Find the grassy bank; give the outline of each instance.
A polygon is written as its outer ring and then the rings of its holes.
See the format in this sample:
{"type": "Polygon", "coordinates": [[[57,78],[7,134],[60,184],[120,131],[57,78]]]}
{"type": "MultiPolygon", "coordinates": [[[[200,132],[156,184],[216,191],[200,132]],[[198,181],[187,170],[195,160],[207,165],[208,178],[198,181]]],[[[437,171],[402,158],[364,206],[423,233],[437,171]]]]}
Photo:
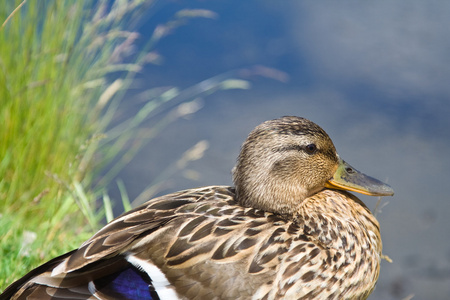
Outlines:
{"type": "Polygon", "coordinates": [[[0,6],[0,65],[0,270],[0,291],[6,285],[43,261],[76,247],[98,228],[103,212],[95,203],[104,186],[98,186],[95,190],[91,188],[96,165],[93,160],[94,153],[98,153],[101,142],[101,134],[112,119],[105,112],[113,108],[114,98],[120,89],[126,87],[126,77],[140,65],[125,63],[123,59],[128,44],[135,34],[124,30],[127,20],[135,15],[142,1],[119,1],[109,8],[104,1],[7,1],[0,6]],[[106,77],[111,75],[113,70],[115,77],[122,78],[120,88],[112,86],[106,77]]]}

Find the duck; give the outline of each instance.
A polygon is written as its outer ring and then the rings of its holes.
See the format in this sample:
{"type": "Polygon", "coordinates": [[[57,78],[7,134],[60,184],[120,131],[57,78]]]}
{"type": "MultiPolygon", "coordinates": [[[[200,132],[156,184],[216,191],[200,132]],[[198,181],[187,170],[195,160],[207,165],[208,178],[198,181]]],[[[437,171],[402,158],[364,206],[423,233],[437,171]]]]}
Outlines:
{"type": "Polygon", "coordinates": [[[234,186],[210,186],[185,190],[152,199],[114,219],[76,249],[46,262],[6,288],[0,296],[0,300],[11,299],[251,299],[366,299],[374,289],[379,276],[382,247],[379,223],[366,205],[351,192],[375,196],[391,196],[394,192],[390,186],[357,170],[339,157],[331,139],[323,129],[308,119],[294,116],[286,116],[264,122],[252,130],[243,144],[232,173],[234,186]]]}

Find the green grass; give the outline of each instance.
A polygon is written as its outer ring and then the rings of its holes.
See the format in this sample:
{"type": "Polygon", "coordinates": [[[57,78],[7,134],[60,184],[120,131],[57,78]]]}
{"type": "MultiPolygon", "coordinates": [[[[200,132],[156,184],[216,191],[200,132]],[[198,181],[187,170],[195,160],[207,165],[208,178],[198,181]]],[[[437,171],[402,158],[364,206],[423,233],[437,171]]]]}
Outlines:
{"type": "MultiPolygon", "coordinates": [[[[114,1],[112,7],[107,7],[107,1],[50,0],[42,1],[5,1],[0,7],[0,64],[0,290],[44,261],[77,247],[99,228],[101,218],[112,219],[111,206],[106,189],[114,178],[140,148],[170,123],[182,116],[196,111],[196,97],[209,94],[219,89],[246,88],[246,82],[227,80],[234,74],[225,74],[184,90],[173,88],[156,88],[145,91],[139,96],[147,100],[143,108],[133,117],[113,126],[112,122],[134,75],[147,63],[155,61],[156,54],[152,51],[159,40],[192,17],[214,18],[215,14],[205,10],[182,10],[165,24],[158,26],[144,50],[133,57],[127,56],[138,34],[126,31],[132,20],[138,20],[144,10],[152,5],[152,1],[114,1]],[[151,128],[141,128],[142,122],[162,111],[169,103],[174,108],[157,120],[151,128]],[[100,170],[106,175],[99,178],[100,170]],[[104,205],[98,204],[102,198],[104,205]]],[[[124,186],[119,183],[125,208],[129,208],[124,186]]],[[[161,173],[169,177],[173,170],[161,173]]],[[[184,162],[195,159],[188,155],[184,162]]]]}
{"type": "Polygon", "coordinates": [[[0,6],[0,21],[7,20],[0,29],[0,213],[0,290],[41,262],[76,247],[99,227],[99,221],[104,216],[102,208],[96,207],[96,201],[105,186],[91,187],[97,166],[93,162],[94,154],[99,152],[101,145],[100,133],[108,126],[114,112],[114,96],[119,93],[112,93],[110,84],[107,79],[112,70],[122,79],[120,88],[126,88],[130,72],[141,67],[136,63],[125,63],[121,58],[126,50],[125,43],[134,33],[124,31],[127,20],[135,15],[142,1],[117,1],[109,11],[103,2],[69,0],[65,1],[50,0],[46,1],[27,1],[20,7],[21,1],[7,1],[0,6]]]}

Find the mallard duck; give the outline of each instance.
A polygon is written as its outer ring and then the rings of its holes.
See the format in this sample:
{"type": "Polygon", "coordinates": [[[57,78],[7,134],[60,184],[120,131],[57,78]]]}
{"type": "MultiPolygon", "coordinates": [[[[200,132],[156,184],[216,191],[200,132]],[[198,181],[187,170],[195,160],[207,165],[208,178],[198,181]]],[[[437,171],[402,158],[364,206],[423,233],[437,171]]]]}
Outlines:
{"type": "Polygon", "coordinates": [[[233,172],[234,187],[224,186],[212,186],[186,190],[153,199],[113,220],[77,249],[47,262],[9,286],[0,297],[2,299],[366,299],[373,290],[379,275],[382,246],[378,222],[361,200],[344,190],[379,196],[394,195],[391,187],[356,170],[339,157],[331,140],[324,130],[314,123],[304,118],[288,116],[262,123],[251,132],[242,147],[233,172]]]}

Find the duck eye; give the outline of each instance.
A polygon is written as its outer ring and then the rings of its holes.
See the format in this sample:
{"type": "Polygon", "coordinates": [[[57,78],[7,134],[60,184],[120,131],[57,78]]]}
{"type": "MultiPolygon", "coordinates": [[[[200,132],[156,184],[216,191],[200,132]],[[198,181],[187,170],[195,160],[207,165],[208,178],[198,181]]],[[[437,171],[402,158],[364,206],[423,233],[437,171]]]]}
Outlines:
{"type": "Polygon", "coordinates": [[[309,154],[314,154],[316,152],[317,148],[315,144],[309,144],[305,147],[305,151],[309,154]]]}

